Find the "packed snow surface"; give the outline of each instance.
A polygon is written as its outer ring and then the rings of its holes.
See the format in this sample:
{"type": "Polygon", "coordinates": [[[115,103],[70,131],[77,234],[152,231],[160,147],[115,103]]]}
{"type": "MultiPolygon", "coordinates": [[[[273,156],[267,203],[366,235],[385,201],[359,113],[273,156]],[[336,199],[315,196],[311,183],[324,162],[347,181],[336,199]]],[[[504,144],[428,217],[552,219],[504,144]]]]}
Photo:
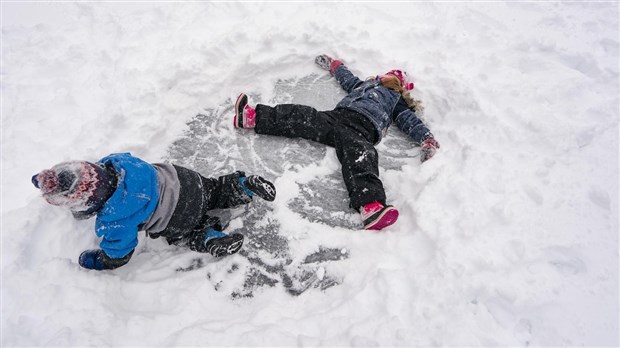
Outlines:
{"type": "Polygon", "coordinates": [[[619,6],[617,2],[576,3],[386,2],[226,3],[2,2],[2,346],[526,346],[619,346],[618,229],[619,152],[619,6]],[[76,262],[81,251],[98,247],[93,220],[75,221],[69,211],[46,204],[29,180],[33,174],[67,160],[95,161],[113,152],[128,152],[150,162],[172,162],[214,177],[239,169],[274,180],[279,193],[274,203],[256,200],[247,206],[218,213],[229,222],[228,231],[246,235],[243,252],[219,260],[140,235],[140,243],[130,263],[116,270],[99,272],[82,269],[76,262]],[[304,140],[262,136],[232,127],[233,103],[239,92],[246,92],[255,104],[300,103],[331,110],[344,94],[334,79],[312,62],[322,52],[342,59],[361,79],[398,68],[408,71],[415,81],[414,95],[425,103],[424,119],[442,146],[434,158],[421,165],[418,148],[394,126],[379,146],[381,176],[390,202],[400,210],[399,222],[381,232],[363,231],[359,214],[350,209],[334,149],[304,140]]]}

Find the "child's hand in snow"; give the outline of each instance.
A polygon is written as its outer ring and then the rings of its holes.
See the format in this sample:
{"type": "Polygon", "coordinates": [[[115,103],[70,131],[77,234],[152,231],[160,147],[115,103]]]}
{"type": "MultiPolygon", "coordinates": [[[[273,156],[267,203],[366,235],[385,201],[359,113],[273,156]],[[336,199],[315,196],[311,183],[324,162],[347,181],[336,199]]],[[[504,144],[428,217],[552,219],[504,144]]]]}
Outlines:
{"type": "Polygon", "coordinates": [[[82,253],[79,258],[79,264],[84,268],[97,270],[101,270],[106,269],[103,259],[103,254],[104,254],[103,250],[99,249],[97,250],[87,250],[82,253]]]}
{"type": "Polygon", "coordinates": [[[315,63],[320,67],[325,70],[329,70],[332,75],[334,74],[336,69],[341,65],[344,64],[339,60],[335,60],[331,57],[325,54],[324,54],[317,56],[315,59],[315,63]]]}
{"type": "Polygon", "coordinates": [[[315,59],[315,63],[320,67],[325,70],[329,70],[330,68],[330,66],[333,61],[333,59],[329,56],[325,54],[324,54],[317,56],[315,59]]]}
{"type": "Polygon", "coordinates": [[[440,148],[439,144],[434,138],[430,137],[421,142],[421,161],[424,162],[429,159],[433,157],[436,152],[436,150],[440,148]]]}
{"type": "Polygon", "coordinates": [[[127,263],[130,259],[134,251],[133,250],[125,256],[120,258],[110,258],[104,251],[100,249],[94,250],[87,250],[82,253],[79,258],[79,262],[80,266],[88,269],[101,270],[109,270],[117,268],[127,263]]]}

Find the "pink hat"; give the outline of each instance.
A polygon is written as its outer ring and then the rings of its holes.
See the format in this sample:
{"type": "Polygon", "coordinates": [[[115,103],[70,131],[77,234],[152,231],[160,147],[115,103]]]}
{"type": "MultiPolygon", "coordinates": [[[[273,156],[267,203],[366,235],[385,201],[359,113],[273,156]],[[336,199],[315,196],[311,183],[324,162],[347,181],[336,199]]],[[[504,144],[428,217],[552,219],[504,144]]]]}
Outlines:
{"type": "Polygon", "coordinates": [[[402,86],[406,91],[410,91],[414,89],[414,84],[410,80],[406,72],[399,70],[392,70],[388,72],[384,75],[392,75],[397,77],[400,81],[402,86]]]}

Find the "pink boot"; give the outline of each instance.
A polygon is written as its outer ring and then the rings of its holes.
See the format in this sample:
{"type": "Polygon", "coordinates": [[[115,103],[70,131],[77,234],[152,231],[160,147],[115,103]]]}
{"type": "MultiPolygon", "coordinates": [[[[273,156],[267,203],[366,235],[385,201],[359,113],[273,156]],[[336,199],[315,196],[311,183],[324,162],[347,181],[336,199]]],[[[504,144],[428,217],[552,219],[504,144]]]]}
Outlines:
{"type": "Polygon", "coordinates": [[[397,221],[399,214],[398,210],[394,207],[389,205],[385,206],[379,202],[373,202],[362,206],[361,211],[362,218],[364,225],[364,229],[371,230],[380,230],[391,225],[397,221]]]}
{"type": "Polygon", "coordinates": [[[256,110],[248,105],[248,97],[242,92],[238,97],[236,102],[235,107],[234,128],[254,128],[256,121],[256,110]]]}

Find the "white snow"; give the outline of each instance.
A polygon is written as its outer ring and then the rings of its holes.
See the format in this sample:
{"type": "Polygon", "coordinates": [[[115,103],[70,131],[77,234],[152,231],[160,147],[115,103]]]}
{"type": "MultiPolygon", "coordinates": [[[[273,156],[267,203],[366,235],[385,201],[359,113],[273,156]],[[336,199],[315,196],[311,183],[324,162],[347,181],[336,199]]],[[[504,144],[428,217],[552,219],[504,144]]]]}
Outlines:
{"type": "MultiPolygon", "coordinates": [[[[618,194],[619,190],[619,4],[615,2],[471,2],[398,2],[208,3],[74,2],[34,3],[2,2],[2,346],[576,346],[619,346],[618,194]],[[341,251],[348,258],[316,265],[316,280],[336,275],[342,283],[323,290],[314,287],[296,297],[283,290],[283,284],[255,289],[252,297],[233,299],[230,294],[244,282],[243,272],[229,272],[233,266],[248,270],[250,260],[240,255],[218,260],[204,256],[205,264],[193,271],[175,272],[202,255],[141,236],[138,251],[127,265],[114,271],[96,272],[79,268],[77,255],[98,245],[92,221],[74,221],[69,212],[46,204],[29,180],[33,174],[67,160],[96,160],[112,152],[129,152],[150,162],[165,161],[169,149],[196,114],[228,105],[242,91],[258,94],[264,103],[278,97],[274,89],[278,81],[326,74],[312,62],[320,52],[342,58],[361,78],[401,67],[415,79],[416,94],[425,104],[425,119],[442,146],[434,159],[420,165],[417,147],[394,149],[389,143],[397,128],[378,147],[380,155],[397,153],[405,165],[381,170],[389,201],[402,213],[396,225],[379,233],[323,224],[292,211],[288,204],[302,193],[298,185],[339,171],[333,148],[300,164],[283,165],[283,174],[275,179],[279,194],[274,204],[256,203],[269,209],[266,219],[277,222],[279,235],[287,240],[294,263],[323,244],[341,251]]],[[[230,141],[245,137],[259,144],[264,138],[233,130],[230,120],[214,129],[230,141]]],[[[243,214],[228,227],[243,233],[243,214]]],[[[359,224],[355,213],[343,210],[342,218],[359,224]]],[[[227,156],[228,148],[198,156],[227,156]]],[[[257,150],[247,162],[261,161],[263,154],[257,150]]]]}

